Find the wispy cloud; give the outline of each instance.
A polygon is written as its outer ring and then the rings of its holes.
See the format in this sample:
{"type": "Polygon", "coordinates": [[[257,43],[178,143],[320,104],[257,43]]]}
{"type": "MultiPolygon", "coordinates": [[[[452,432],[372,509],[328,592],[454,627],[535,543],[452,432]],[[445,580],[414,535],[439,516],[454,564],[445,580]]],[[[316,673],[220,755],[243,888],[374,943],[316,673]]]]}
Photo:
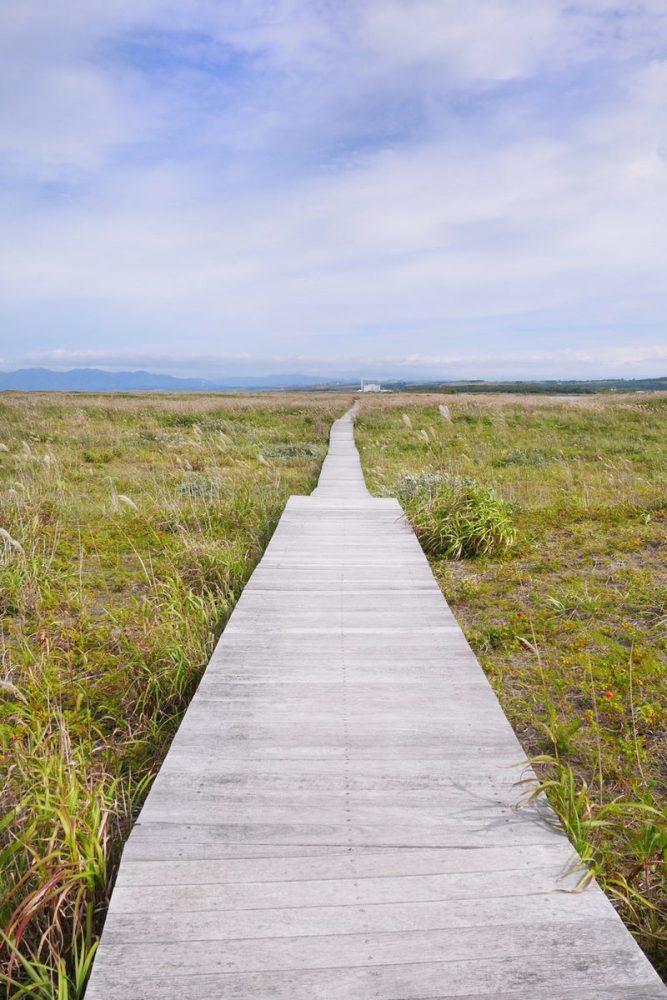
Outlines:
{"type": "Polygon", "coordinates": [[[10,365],[51,358],[53,363],[135,364],[190,371],[199,364],[317,367],[403,364],[413,355],[423,366],[472,366],[476,370],[654,371],[665,367],[667,175],[667,11],[659,0],[625,3],[597,0],[578,6],[555,0],[473,0],[465,5],[433,0],[367,0],[334,4],[289,0],[229,5],[200,0],[184,6],[137,0],[132,5],[16,0],[5,9],[0,83],[8,96],[0,105],[3,231],[0,243],[3,353],[10,365]]]}
{"type": "Polygon", "coordinates": [[[519,376],[534,377],[571,377],[577,374],[590,378],[602,371],[617,377],[647,376],[657,369],[667,370],[667,345],[651,344],[612,348],[545,350],[528,350],[498,353],[456,352],[437,354],[380,355],[376,352],[323,358],[299,355],[277,355],[260,357],[250,354],[223,355],[192,352],[161,353],[157,352],[59,349],[27,354],[26,359],[30,365],[46,365],[57,368],[97,366],[114,370],[145,368],[162,372],[176,371],[204,377],[247,374],[265,374],[277,371],[303,371],[312,375],[356,377],[361,372],[386,378],[409,377],[482,377],[487,378],[519,376]]]}

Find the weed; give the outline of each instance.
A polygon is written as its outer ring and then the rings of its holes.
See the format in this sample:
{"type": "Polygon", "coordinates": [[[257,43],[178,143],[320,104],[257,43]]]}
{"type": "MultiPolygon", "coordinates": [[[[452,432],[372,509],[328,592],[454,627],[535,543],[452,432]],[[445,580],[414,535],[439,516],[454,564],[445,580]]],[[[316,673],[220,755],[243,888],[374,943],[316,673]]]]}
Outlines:
{"type": "Polygon", "coordinates": [[[544,755],[529,761],[542,775],[524,796],[530,802],[544,793],[554,809],[568,837],[581,859],[581,877],[577,888],[582,889],[592,878],[597,878],[601,886],[620,906],[627,922],[648,949],[659,955],[667,941],[661,895],[667,859],[667,827],[663,812],[649,801],[624,799],[621,795],[605,801],[593,795],[586,782],[579,778],[572,767],[553,757],[544,755]],[[623,869],[618,868],[621,860],[625,862],[623,869]]]}

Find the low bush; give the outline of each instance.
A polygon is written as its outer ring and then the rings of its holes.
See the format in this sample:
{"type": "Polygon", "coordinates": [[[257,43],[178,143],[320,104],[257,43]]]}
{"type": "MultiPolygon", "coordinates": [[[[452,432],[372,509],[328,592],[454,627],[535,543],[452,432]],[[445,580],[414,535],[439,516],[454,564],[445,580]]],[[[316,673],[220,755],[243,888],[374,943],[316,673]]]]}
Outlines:
{"type": "Polygon", "coordinates": [[[514,545],[515,535],[510,506],[497,495],[493,489],[470,477],[460,477],[429,473],[402,475],[395,483],[395,494],[403,504],[425,552],[432,556],[453,559],[471,558],[480,555],[494,555],[506,553],[514,545]]]}
{"type": "Polygon", "coordinates": [[[304,442],[286,442],[264,447],[262,453],[265,458],[274,459],[313,458],[324,457],[326,449],[316,443],[304,442]]]}

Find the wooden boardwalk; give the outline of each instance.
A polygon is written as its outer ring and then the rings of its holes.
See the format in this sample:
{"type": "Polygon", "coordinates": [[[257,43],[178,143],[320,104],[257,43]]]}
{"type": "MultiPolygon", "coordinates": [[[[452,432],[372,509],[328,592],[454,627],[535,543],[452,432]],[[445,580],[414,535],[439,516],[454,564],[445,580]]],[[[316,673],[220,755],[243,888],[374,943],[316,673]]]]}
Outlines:
{"type": "Polygon", "coordinates": [[[442,596],[415,537],[394,500],[371,498],[365,489],[349,414],[335,424],[319,485],[311,497],[291,497],[271,543],[237,605],[126,846],[86,1000],[430,1000],[488,998],[511,1000],[665,1000],[667,991],[597,886],[573,894],[572,850],[543,805],[516,810],[522,749],[442,596]]]}

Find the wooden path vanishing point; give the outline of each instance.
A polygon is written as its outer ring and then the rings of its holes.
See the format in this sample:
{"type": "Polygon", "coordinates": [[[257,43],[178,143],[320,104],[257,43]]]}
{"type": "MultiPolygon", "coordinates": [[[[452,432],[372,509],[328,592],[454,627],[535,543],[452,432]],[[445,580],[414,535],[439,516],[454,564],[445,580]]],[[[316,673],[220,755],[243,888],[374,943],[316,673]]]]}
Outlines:
{"type": "Polygon", "coordinates": [[[127,843],[86,1000],[432,1000],[450,998],[524,1000],[665,1000],[667,991],[597,885],[574,894],[573,852],[563,834],[553,829],[545,804],[516,810],[522,749],[438,587],[396,500],[372,498],[365,488],[349,413],[333,425],[330,450],[312,497],[292,496],[267,551],[238,602],[127,843]]]}

